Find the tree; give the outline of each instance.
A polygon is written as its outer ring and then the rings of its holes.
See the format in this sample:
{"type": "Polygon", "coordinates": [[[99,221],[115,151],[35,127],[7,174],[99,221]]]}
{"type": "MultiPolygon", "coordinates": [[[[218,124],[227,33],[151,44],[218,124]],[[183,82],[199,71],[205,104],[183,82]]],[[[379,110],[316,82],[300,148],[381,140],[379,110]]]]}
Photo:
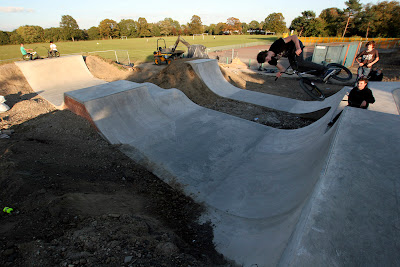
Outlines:
{"type": "Polygon", "coordinates": [[[215,31],[216,24],[211,24],[205,28],[205,32],[209,34],[214,35],[216,34],[215,31]]]}
{"type": "Polygon", "coordinates": [[[203,27],[202,22],[200,17],[196,15],[193,15],[190,22],[189,21],[188,26],[191,35],[192,34],[199,34],[203,33],[203,27]]]}
{"type": "Polygon", "coordinates": [[[159,23],[150,23],[149,26],[150,32],[152,36],[159,36],[163,35],[161,33],[161,29],[158,24],[159,23]]]}
{"type": "Polygon", "coordinates": [[[50,28],[44,29],[44,37],[45,41],[49,42],[50,41],[58,41],[63,40],[63,33],[61,28],[57,27],[52,27],[50,28]]]}
{"type": "MultiPolygon", "coordinates": [[[[165,19],[157,23],[159,28],[160,28],[160,34],[163,35],[171,35],[173,34],[173,30],[174,28],[176,33],[179,28],[180,30],[180,25],[177,29],[177,25],[175,21],[170,18],[165,18],[165,19]]],[[[177,24],[179,25],[179,23],[177,24]]]]}
{"type": "Polygon", "coordinates": [[[286,25],[286,24],[284,21],[284,15],[283,17],[282,13],[272,13],[266,17],[264,21],[265,23],[263,29],[267,31],[279,33],[282,33],[286,31],[287,30],[286,25]]]}
{"type": "Polygon", "coordinates": [[[260,23],[254,20],[249,23],[249,28],[252,29],[261,29],[260,24],[260,23]]]}
{"type": "Polygon", "coordinates": [[[362,23],[359,16],[359,12],[362,10],[362,6],[359,2],[359,0],[350,0],[345,2],[347,8],[344,9],[344,13],[345,13],[347,18],[346,21],[345,28],[343,33],[343,37],[348,31],[351,35],[357,35],[359,26],[362,23]]]}
{"type": "Polygon", "coordinates": [[[98,27],[92,26],[94,27],[89,28],[87,31],[88,39],[91,40],[97,40],[101,38],[100,36],[100,32],[98,27]]]}
{"type": "Polygon", "coordinates": [[[243,34],[247,34],[247,32],[250,28],[250,27],[247,23],[243,22],[242,24],[241,22],[241,33],[243,34]]]}
{"type": "Polygon", "coordinates": [[[122,19],[118,24],[118,26],[120,30],[120,35],[123,36],[131,37],[132,38],[137,36],[137,29],[138,27],[137,22],[132,19],[122,19]]]}
{"type": "Polygon", "coordinates": [[[373,33],[374,36],[385,37],[400,37],[400,6],[399,2],[395,1],[384,1],[377,4],[371,7],[370,11],[374,13],[375,17],[372,23],[375,29],[373,33]]]}
{"type": "Polygon", "coordinates": [[[116,21],[109,19],[105,19],[101,21],[98,27],[99,29],[100,36],[103,38],[111,38],[119,37],[120,30],[116,21]]]}
{"type": "Polygon", "coordinates": [[[226,29],[226,24],[224,23],[220,23],[222,22],[219,23],[216,25],[214,30],[215,34],[219,34],[217,35],[223,34],[225,27],[226,29]]]}
{"type": "Polygon", "coordinates": [[[241,25],[241,23],[239,19],[232,17],[231,17],[227,19],[226,26],[226,30],[230,32],[231,33],[235,32],[238,33],[238,32],[240,33],[242,28],[241,25]]]}
{"type": "Polygon", "coordinates": [[[141,17],[138,20],[138,36],[141,37],[146,37],[151,36],[150,28],[148,24],[146,19],[141,17]]]}
{"type": "Polygon", "coordinates": [[[339,36],[343,33],[344,27],[344,21],[348,18],[345,18],[344,11],[341,10],[337,8],[329,8],[322,10],[322,11],[319,16],[319,18],[323,20],[325,26],[325,30],[328,36],[339,36]]]}
{"type": "Polygon", "coordinates": [[[5,45],[10,43],[10,37],[8,33],[3,31],[0,31],[0,45],[5,45]]]}
{"type": "Polygon", "coordinates": [[[22,36],[17,33],[17,30],[15,30],[11,32],[9,36],[10,36],[10,43],[13,44],[17,44],[24,43],[24,38],[23,40],[22,36]]]}
{"type": "Polygon", "coordinates": [[[75,38],[79,35],[79,28],[78,24],[74,18],[72,16],[68,15],[63,15],[61,19],[60,26],[60,28],[62,28],[65,41],[66,40],[70,39],[75,42],[75,38]]]}
{"type": "Polygon", "coordinates": [[[29,43],[41,42],[44,41],[44,32],[43,28],[39,26],[35,26],[25,25],[26,26],[21,26],[17,29],[17,33],[23,38],[24,42],[29,43]]]}
{"type": "Polygon", "coordinates": [[[309,11],[303,11],[301,17],[296,17],[292,22],[290,28],[291,30],[295,30],[297,31],[299,36],[324,36],[325,34],[324,25],[324,21],[321,19],[315,17],[315,13],[313,11],[307,10],[309,11]]]}

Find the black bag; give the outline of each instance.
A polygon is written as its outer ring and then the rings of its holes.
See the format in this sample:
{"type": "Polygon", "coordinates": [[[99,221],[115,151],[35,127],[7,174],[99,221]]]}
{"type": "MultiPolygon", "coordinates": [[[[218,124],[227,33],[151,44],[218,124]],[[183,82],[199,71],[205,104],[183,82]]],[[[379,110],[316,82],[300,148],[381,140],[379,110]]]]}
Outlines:
{"type": "Polygon", "coordinates": [[[369,77],[367,77],[369,81],[382,81],[383,77],[383,72],[379,69],[375,69],[377,70],[371,70],[371,71],[368,76],[369,77]]]}

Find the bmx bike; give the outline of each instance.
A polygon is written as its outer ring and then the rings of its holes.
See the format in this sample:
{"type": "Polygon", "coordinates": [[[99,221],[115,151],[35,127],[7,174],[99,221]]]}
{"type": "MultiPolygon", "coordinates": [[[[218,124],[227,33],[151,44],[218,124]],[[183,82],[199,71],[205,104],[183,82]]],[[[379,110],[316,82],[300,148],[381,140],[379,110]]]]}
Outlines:
{"type": "MultiPolygon", "coordinates": [[[[303,76],[307,74],[316,75],[316,70],[305,71],[303,72],[299,71],[297,67],[289,66],[283,73],[290,75],[296,74],[299,78],[299,82],[300,86],[308,95],[314,99],[319,101],[323,101],[326,97],[314,82],[310,78],[303,76]],[[288,72],[288,68],[292,68],[293,72],[288,72]]],[[[340,64],[336,63],[331,63],[327,65],[328,70],[326,71],[330,74],[322,80],[326,83],[332,78],[340,82],[346,82],[352,79],[352,74],[350,70],[344,66],[340,64]]],[[[279,78],[277,77],[275,81],[279,78]]]]}
{"type": "Polygon", "coordinates": [[[34,50],[36,50],[36,46],[33,50],[32,48],[33,52],[25,54],[26,55],[22,55],[22,59],[26,61],[38,59],[40,58],[39,54],[34,50]]]}
{"type": "Polygon", "coordinates": [[[57,50],[53,51],[55,50],[51,50],[46,47],[45,47],[47,51],[48,57],[49,58],[56,57],[60,57],[60,54],[57,50]]]}

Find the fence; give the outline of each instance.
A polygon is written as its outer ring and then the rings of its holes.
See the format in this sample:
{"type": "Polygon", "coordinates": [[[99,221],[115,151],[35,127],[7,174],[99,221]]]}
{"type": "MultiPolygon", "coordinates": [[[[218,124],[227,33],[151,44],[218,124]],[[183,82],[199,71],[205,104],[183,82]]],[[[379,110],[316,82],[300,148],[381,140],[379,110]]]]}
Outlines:
{"type": "Polygon", "coordinates": [[[302,41],[304,45],[308,45],[318,43],[328,43],[343,42],[347,43],[354,42],[362,42],[375,41],[376,45],[376,48],[386,48],[386,49],[399,47],[400,45],[400,38],[372,38],[350,37],[343,37],[345,38],[339,37],[300,37],[299,39],[302,41]]]}
{"type": "Polygon", "coordinates": [[[129,65],[131,65],[130,57],[129,56],[129,52],[126,50],[107,50],[103,51],[95,51],[83,53],[74,53],[77,54],[91,54],[98,55],[104,58],[110,59],[120,64],[129,65]]]}
{"type": "MultiPolygon", "coordinates": [[[[74,55],[84,55],[91,54],[98,55],[104,58],[112,60],[120,64],[127,65],[131,65],[131,63],[129,53],[127,50],[107,50],[103,51],[99,51],[83,52],[67,54],[61,54],[61,56],[74,55]]],[[[21,60],[21,58],[10,58],[12,59],[8,59],[0,60],[0,63],[10,63],[16,61],[21,60]]]]}
{"type": "Polygon", "coordinates": [[[224,46],[215,47],[207,48],[207,53],[212,52],[228,50],[236,49],[241,48],[255,46],[262,45],[266,45],[267,42],[263,41],[265,42],[256,42],[241,44],[230,45],[224,46]]]}

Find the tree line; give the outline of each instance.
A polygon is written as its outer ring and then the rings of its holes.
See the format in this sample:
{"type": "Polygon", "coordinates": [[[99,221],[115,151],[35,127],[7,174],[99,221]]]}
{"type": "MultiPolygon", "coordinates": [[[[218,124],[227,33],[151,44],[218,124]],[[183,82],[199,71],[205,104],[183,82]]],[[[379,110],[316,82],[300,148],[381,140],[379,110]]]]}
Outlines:
{"type": "Polygon", "coordinates": [[[193,15],[189,23],[181,25],[178,21],[168,18],[156,23],[148,23],[146,19],[141,17],[136,21],[132,19],[123,19],[119,22],[109,19],[102,20],[99,24],[88,29],[80,29],[75,19],[69,15],[63,15],[58,27],[44,29],[40,26],[24,25],[11,32],[0,31],[0,45],[11,44],[45,42],[51,41],[112,39],[124,36],[128,38],[142,37],[188,35],[206,33],[214,35],[229,34],[249,34],[249,30],[263,30],[268,32],[283,33],[293,29],[299,36],[350,36],[373,37],[400,37],[400,4],[396,1],[385,1],[374,4],[363,5],[357,0],[350,0],[345,2],[346,8],[342,10],[334,7],[325,9],[318,16],[311,10],[302,11],[301,16],[295,18],[287,29],[285,19],[282,13],[271,13],[261,22],[254,20],[249,23],[243,23],[237,18],[231,17],[224,23],[212,24],[207,26],[203,24],[199,16],[193,15]]]}

